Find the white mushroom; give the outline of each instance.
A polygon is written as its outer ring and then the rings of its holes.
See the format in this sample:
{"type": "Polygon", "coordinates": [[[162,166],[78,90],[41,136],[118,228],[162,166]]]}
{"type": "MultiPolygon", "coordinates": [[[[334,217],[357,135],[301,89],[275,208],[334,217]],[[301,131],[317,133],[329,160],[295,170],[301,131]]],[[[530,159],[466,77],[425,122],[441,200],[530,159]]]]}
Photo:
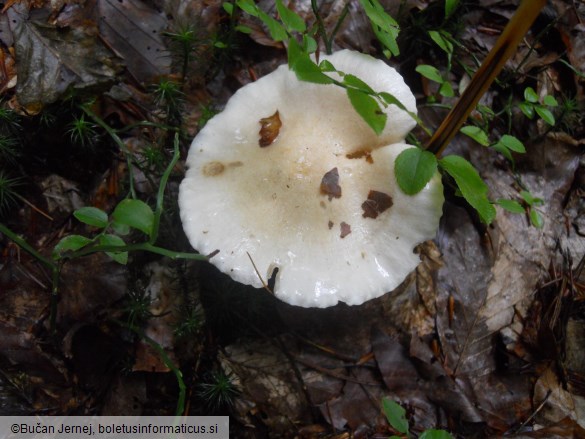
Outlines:
{"type": "MultiPolygon", "coordinates": [[[[193,141],[187,161],[188,171],[180,188],[179,203],[184,230],[193,247],[204,254],[216,253],[211,262],[238,282],[259,287],[275,273],[274,293],[280,299],[290,304],[306,307],[329,307],[341,301],[351,305],[360,304],[396,288],[421,260],[412,250],[420,242],[434,238],[442,211],[443,198],[441,181],[438,173],[416,196],[406,196],[397,186],[393,172],[396,155],[410,146],[402,141],[415,124],[409,115],[392,105],[384,110],[388,116],[387,125],[378,137],[352,107],[344,90],[336,85],[319,85],[299,81],[287,66],[279,66],[275,71],[237,91],[220,114],[211,119],[193,141]]],[[[399,74],[383,62],[366,55],[345,50],[326,57],[338,70],[358,76],[375,90],[392,93],[411,111],[416,112],[415,99],[399,74]]]]}

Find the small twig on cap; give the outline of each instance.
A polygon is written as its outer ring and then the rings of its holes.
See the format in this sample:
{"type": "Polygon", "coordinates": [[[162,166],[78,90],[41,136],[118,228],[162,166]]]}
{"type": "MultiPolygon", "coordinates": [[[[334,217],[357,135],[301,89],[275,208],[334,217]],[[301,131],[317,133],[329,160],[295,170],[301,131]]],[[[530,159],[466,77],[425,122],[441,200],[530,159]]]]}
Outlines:
{"type": "Polygon", "coordinates": [[[269,292],[270,293],[274,295],[274,292],[269,288],[267,284],[262,277],[253,260],[249,252],[246,252],[251,262],[256,273],[262,284],[263,288],[269,292]]]}

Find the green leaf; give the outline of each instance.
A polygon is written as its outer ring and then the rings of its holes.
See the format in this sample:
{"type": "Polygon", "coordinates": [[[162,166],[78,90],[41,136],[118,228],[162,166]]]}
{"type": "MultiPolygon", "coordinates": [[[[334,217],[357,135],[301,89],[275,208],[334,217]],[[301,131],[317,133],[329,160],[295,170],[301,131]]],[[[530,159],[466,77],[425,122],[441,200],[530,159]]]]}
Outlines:
{"type": "Polygon", "coordinates": [[[484,223],[489,224],[495,219],[496,211],[494,207],[490,202],[487,196],[488,190],[487,186],[471,163],[466,160],[462,157],[454,155],[449,155],[438,161],[443,170],[453,177],[463,196],[466,200],[478,213],[481,219],[484,223]]]}
{"type": "Polygon", "coordinates": [[[290,30],[300,32],[305,32],[306,28],[306,25],[303,19],[293,11],[289,9],[283,5],[282,0],[276,0],[276,5],[279,16],[282,21],[286,27],[290,30]]]}
{"type": "Polygon", "coordinates": [[[319,65],[319,69],[320,68],[322,72],[336,72],[336,70],[332,63],[327,60],[322,60],[319,65]]]}
{"type": "Polygon", "coordinates": [[[439,91],[439,95],[440,94],[445,97],[453,97],[454,95],[454,91],[451,85],[447,80],[440,85],[439,91]]]}
{"type": "Polygon", "coordinates": [[[434,429],[430,429],[425,431],[419,436],[419,439],[453,439],[451,435],[451,434],[444,430],[434,429]]]}
{"type": "Polygon", "coordinates": [[[394,169],[397,182],[401,190],[408,195],[414,195],[421,191],[434,175],[437,169],[437,159],[433,153],[417,148],[410,148],[401,152],[396,159],[394,169]]]}
{"type": "Polygon", "coordinates": [[[507,159],[511,162],[514,163],[514,159],[509,149],[500,143],[496,143],[491,147],[498,152],[499,152],[507,159]]]}
{"type": "Polygon", "coordinates": [[[250,27],[242,25],[238,25],[234,27],[235,30],[244,34],[250,34],[252,33],[252,29],[250,27]]]}
{"type": "Polygon", "coordinates": [[[383,398],[382,403],[382,408],[385,415],[390,425],[397,431],[404,434],[407,434],[409,430],[408,422],[405,416],[406,412],[404,408],[394,401],[393,401],[388,398],[383,398]]]}
{"type": "Polygon", "coordinates": [[[534,89],[531,87],[527,87],[524,91],[524,97],[527,102],[534,103],[538,103],[538,96],[534,89]]]}
{"type": "Polygon", "coordinates": [[[375,93],[373,89],[366,83],[357,77],[351,74],[345,74],[343,78],[343,83],[351,87],[359,90],[366,93],[371,94],[375,93]]]}
{"type": "Polygon", "coordinates": [[[526,116],[530,119],[532,119],[533,118],[535,113],[534,109],[534,105],[529,103],[524,102],[519,104],[520,109],[523,113],[526,116]]]}
{"type": "Polygon", "coordinates": [[[304,36],[303,34],[303,48],[305,52],[310,54],[315,52],[319,46],[314,38],[310,36],[305,34],[304,36]]]}
{"type": "Polygon", "coordinates": [[[387,119],[387,115],[383,112],[378,103],[374,98],[359,90],[348,88],[346,91],[352,105],[356,111],[373,130],[377,135],[381,134],[386,124],[387,119]]]}
{"type": "Polygon", "coordinates": [[[258,9],[258,17],[267,27],[271,37],[275,42],[282,41],[288,39],[289,35],[283,25],[278,21],[269,15],[262,11],[263,10],[258,9]]]}
{"type": "Polygon", "coordinates": [[[76,210],[73,214],[77,219],[83,223],[96,227],[103,228],[107,227],[108,223],[108,215],[103,211],[95,207],[83,207],[76,210]]]}
{"type": "Polygon", "coordinates": [[[384,100],[387,104],[392,105],[396,105],[400,109],[408,113],[411,118],[416,121],[419,125],[424,126],[423,122],[417,115],[417,114],[409,110],[394,96],[389,93],[385,92],[380,92],[377,96],[384,100]]]}
{"type": "Polygon", "coordinates": [[[154,218],[154,214],[151,208],[145,203],[139,200],[133,199],[125,199],[119,203],[112,214],[115,221],[141,231],[150,237],[153,231],[154,218]]]}
{"type": "Polygon", "coordinates": [[[258,7],[256,5],[253,1],[254,0],[237,0],[236,5],[245,12],[255,17],[258,17],[259,11],[258,7]]]}
{"type": "Polygon", "coordinates": [[[449,35],[445,32],[429,31],[429,35],[434,42],[445,52],[449,55],[452,55],[453,51],[453,44],[446,38],[445,34],[449,35]]]}
{"type": "Polygon", "coordinates": [[[555,118],[552,112],[548,109],[542,106],[538,105],[534,107],[534,108],[537,114],[547,123],[552,126],[556,123],[555,118]]]}
{"type": "MultiPolygon", "coordinates": [[[[110,234],[100,236],[99,241],[100,245],[109,246],[118,246],[122,247],[126,245],[123,239],[118,236],[110,234]]],[[[123,265],[126,265],[128,260],[128,251],[122,252],[104,252],[115,261],[123,265]]]]}
{"type": "Polygon", "coordinates": [[[445,18],[448,18],[455,10],[459,2],[459,0],[445,0],[445,18]]]}
{"type": "Polygon", "coordinates": [[[474,140],[478,143],[484,146],[489,146],[490,144],[489,139],[487,134],[484,130],[479,127],[475,126],[465,126],[460,129],[460,132],[468,136],[474,140]]]}
{"type": "Polygon", "coordinates": [[[233,5],[232,3],[224,2],[222,5],[223,8],[226,13],[230,16],[232,16],[233,12],[233,5]]]}
{"type": "Polygon", "coordinates": [[[128,235],[130,233],[131,229],[128,225],[124,224],[121,224],[113,220],[110,226],[117,235],[122,236],[128,235]]]}
{"type": "Polygon", "coordinates": [[[518,202],[513,200],[503,199],[499,199],[495,202],[506,210],[512,213],[520,214],[525,213],[525,208],[518,202]]]}
{"type": "Polygon", "coordinates": [[[322,72],[318,65],[312,61],[308,54],[304,52],[294,38],[289,39],[288,56],[288,60],[289,68],[294,71],[298,79],[303,81],[322,84],[329,84],[333,83],[333,80],[322,72]]]}
{"type": "Polygon", "coordinates": [[[372,28],[376,36],[383,46],[387,48],[390,53],[384,50],[384,55],[388,58],[390,58],[390,55],[398,56],[400,53],[400,51],[396,41],[399,32],[397,28],[390,28],[386,30],[375,25],[373,25],[372,28]]]}
{"type": "Polygon", "coordinates": [[[540,198],[536,197],[533,196],[530,192],[523,190],[520,193],[520,195],[529,206],[535,206],[544,204],[544,200],[540,198]]]}
{"type": "Polygon", "coordinates": [[[546,95],[543,100],[543,103],[548,106],[553,107],[559,106],[558,105],[558,101],[551,95],[546,95]]]}
{"type": "Polygon", "coordinates": [[[531,209],[529,214],[531,222],[531,224],[535,227],[540,229],[543,228],[544,224],[544,220],[540,214],[534,209],[531,209]]]}
{"type": "Polygon", "coordinates": [[[505,134],[501,137],[498,143],[502,145],[506,148],[515,152],[520,153],[524,153],[526,152],[525,148],[523,144],[520,140],[513,136],[505,134]]]}
{"type": "Polygon", "coordinates": [[[441,74],[439,70],[434,67],[430,65],[425,65],[423,64],[418,66],[414,69],[423,76],[432,81],[442,84],[444,81],[441,74]]]}
{"type": "Polygon", "coordinates": [[[359,0],[370,21],[373,30],[376,36],[382,44],[385,47],[395,56],[399,55],[399,49],[396,41],[399,31],[399,25],[392,17],[385,12],[383,7],[378,0],[359,0]]]}
{"type": "Polygon", "coordinates": [[[56,245],[53,250],[52,254],[53,258],[58,259],[61,255],[63,253],[67,251],[75,251],[81,249],[93,241],[85,236],[77,235],[68,235],[61,239],[56,245]]]}

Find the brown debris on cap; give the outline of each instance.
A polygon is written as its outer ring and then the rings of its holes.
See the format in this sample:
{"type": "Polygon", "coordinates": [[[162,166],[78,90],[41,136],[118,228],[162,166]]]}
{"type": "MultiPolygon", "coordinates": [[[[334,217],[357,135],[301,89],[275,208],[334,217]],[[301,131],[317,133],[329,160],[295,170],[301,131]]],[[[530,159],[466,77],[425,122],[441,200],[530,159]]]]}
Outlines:
{"type": "Polygon", "coordinates": [[[282,124],[280,117],[278,109],[273,115],[265,118],[260,119],[261,128],[259,132],[260,136],[259,142],[259,146],[263,148],[268,146],[272,144],[279,135],[282,124]]]}
{"type": "Polygon", "coordinates": [[[382,213],[388,209],[393,205],[393,201],[391,196],[385,193],[373,190],[370,190],[367,199],[361,206],[363,210],[363,218],[372,218],[374,219],[378,217],[378,215],[382,213]]]}
{"type": "Polygon", "coordinates": [[[348,224],[344,222],[341,222],[340,227],[340,238],[344,238],[351,233],[351,226],[348,224]]]}
{"type": "Polygon", "coordinates": [[[337,167],[336,167],[325,173],[322,179],[320,187],[320,191],[322,195],[327,195],[330,202],[334,198],[340,198],[342,193],[341,188],[339,185],[339,173],[337,167]]]}

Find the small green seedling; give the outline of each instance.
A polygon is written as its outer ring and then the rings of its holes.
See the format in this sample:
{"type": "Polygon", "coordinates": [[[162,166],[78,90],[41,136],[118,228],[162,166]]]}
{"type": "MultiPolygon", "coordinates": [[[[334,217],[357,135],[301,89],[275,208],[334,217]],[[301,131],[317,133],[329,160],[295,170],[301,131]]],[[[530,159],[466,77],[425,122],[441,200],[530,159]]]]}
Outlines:
{"type": "Polygon", "coordinates": [[[98,234],[92,238],[79,235],[69,235],[63,238],[55,247],[52,254],[53,260],[57,262],[98,252],[104,252],[115,261],[121,264],[128,264],[128,251],[147,251],[176,259],[180,258],[198,260],[205,260],[206,256],[193,253],[186,253],[173,251],[156,246],[163,207],[164,193],[169,176],[179,158],[179,142],[178,133],[175,136],[173,157],[161,178],[158,190],[155,211],[143,201],[132,198],[126,198],[117,205],[111,215],[96,207],[84,207],[77,210],[72,214],[81,222],[98,229],[98,234]],[[148,241],[135,244],[127,244],[122,237],[130,233],[131,229],[138,230],[148,237],[148,241]]]}
{"type": "Polygon", "coordinates": [[[544,220],[541,214],[535,208],[544,204],[544,200],[533,196],[529,191],[523,190],[520,192],[521,202],[515,200],[501,199],[497,200],[496,203],[506,210],[512,213],[523,214],[527,214],[532,225],[537,228],[542,228],[544,225],[544,220]]]}
{"type": "Polygon", "coordinates": [[[430,80],[439,84],[439,95],[446,97],[454,97],[454,91],[448,79],[444,78],[439,70],[433,66],[424,64],[416,67],[416,71],[426,78],[430,80]]]}
{"type": "MultiPolygon", "coordinates": [[[[388,398],[383,398],[382,403],[382,409],[390,426],[401,435],[391,435],[389,439],[395,439],[408,438],[412,437],[409,432],[409,424],[406,418],[406,412],[404,408],[394,401],[388,398]]],[[[433,429],[429,429],[418,435],[419,439],[452,439],[452,436],[446,430],[433,429]]]]}
{"type": "MultiPolygon", "coordinates": [[[[439,84],[439,95],[446,97],[453,97],[455,94],[450,82],[436,67],[429,65],[424,64],[417,66],[415,70],[424,77],[438,84],[439,84]]],[[[429,31],[429,35],[431,38],[447,56],[447,72],[451,71],[452,63],[452,59],[454,51],[454,47],[452,41],[452,36],[447,32],[442,30],[440,31],[429,31]]]]}
{"type": "Polygon", "coordinates": [[[69,128],[67,133],[70,137],[72,142],[83,147],[91,147],[95,142],[97,134],[96,129],[96,125],[85,119],[85,114],[83,114],[79,117],[75,117],[73,121],[69,124],[69,128]]]}
{"type": "Polygon", "coordinates": [[[232,376],[220,370],[211,373],[209,378],[206,382],[199,384],[198,396],[201,397],[208,408],[215,412],[223,408],[228,408],[233,406],[236,398],[240,392],[235,384],[232,376]]]}
{"type": "Polygon", "coordinates": [[[532,87],[527,87],[524,91],[525,102],[520,103],[519,108],[529,119],[533,119],[536,114],[548,124],[554,126],[556,122],[554,115],[550,109],[558,106],[557,100],[551,95],[546,95],[542,100],[542,104],[539,100],[538,94],[536,92],[532,87]]]}
{"type": "Polygon", "coordinates": [[[23,182],[21,178],[17,177],[11,177],[4,171],[0,169],[0,216],[7,212],[8,210],[16,204],[16,200],[22,198],[18,193],[18,187],[22,186],[23,182]]]}
{"type": "Polygon", "coordinates": [[[14,165],[17,163],[17,159],[20,157],[21,153],[19,146],[18,138],[13,135],[0,134],[0,164],[14,165]]]}

